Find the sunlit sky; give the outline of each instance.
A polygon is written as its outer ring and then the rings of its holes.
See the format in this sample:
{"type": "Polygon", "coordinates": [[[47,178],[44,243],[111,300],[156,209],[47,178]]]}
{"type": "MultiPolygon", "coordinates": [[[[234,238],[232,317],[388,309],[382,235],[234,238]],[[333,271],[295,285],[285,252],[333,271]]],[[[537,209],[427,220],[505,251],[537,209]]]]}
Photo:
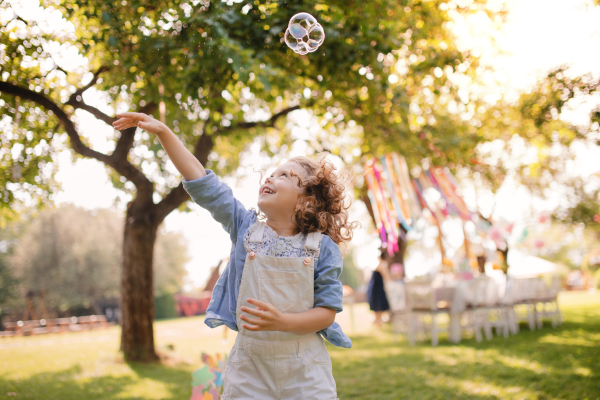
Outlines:
{"type": "MultiPolygon", "coordinates": [[[[489,32],[489,28],[478,26],[460,26],[456,28],[465,46],[479,48],[486,62],[492,64],[498,72],[497,78],[505,90],[514,91],[524,90],[533,84],[539,75],[558,65],[570,64],[574,73],[600,72],[600,8],[589,7],[590,2],[582,0],[514,0],[509,2],[510,12],[507,21],[500,31],[489,32]],[[504,53],[491,52],[486,38],[493,34],[504,53]]],[[[219,224],[212,220],[209,213],[194,204],[190,213],[173,212],[165,221],[166,230],[182,232],[188,240],[190,261],[187,266],[191,280],[196,285],[203,285],[211,268],[229,254],[231,245],[228,236],[219,224]]],[[[121,193],[113,188],[109,181],[103,165],[95,160],[81,160],[74,164],[70,162],[69,154],[65,152],[59,158],[60,169],[57,178],[62,184],[63,191],[56,196],[56,203],[72,203],[88,209],[110,207],[121,193]]],[[[379,241],[369,226],[370,222],[363,204],[356,202],[352,210],[352,217],[363,222],[364,228],[356,232],[353,242],[355,258],[359,268],[370,267],[375,262],[379,241]]],[[[494,217],[513,221],[522,220],[530,211],[530,197],[526,190],[518,190],[509,182],[497,193],[494,217]]],[[[108,150],[105,138],[112,134],[112,129],[83,112],[77,114],[84,135],[89,137],[94,148],[101,151],[108,150]]],[[[580,146],[573,168],[580,175],[586,177],[600,169],[600,147],[587,148],[580,146]]],[[[257,179],[247,179],[242,185],[227,179],[235,194],[246,207],[255,207],[258,189],[257,179]]],[[[407,271],[409,275],[419,274],[431,264],[418,259],[407,260],[407,271]]],[[[556,200],[544,201],[534,199],[535,210],[552,209],[556,204],[556,200]]],[[[98,106],[101,102],[92,90],[85,94],[86,102],[98,106]]],[[[481,208],[489,207],[491,199],[479,198],[481,208]]],[[[292,155],[304,154],[304,148],[297,146],[292,149],[292,155]]],[[[571,118],[585,118],[585,112],[576,113],[571,118]]],[[[256,167],[246,160],[244,166],[251,168],[256,167]]]]}

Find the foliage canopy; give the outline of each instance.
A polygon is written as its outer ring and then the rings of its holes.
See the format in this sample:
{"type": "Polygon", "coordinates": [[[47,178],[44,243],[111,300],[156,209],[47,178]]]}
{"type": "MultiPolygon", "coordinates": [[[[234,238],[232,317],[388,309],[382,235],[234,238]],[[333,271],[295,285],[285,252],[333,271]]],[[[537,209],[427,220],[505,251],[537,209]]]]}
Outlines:
{"type": "Polygon", "coordinates": [[[308,108],[324,130],[312,147],[343,155],[349,163],[362,154],[379,154],[390,148],[403,151],[413,163],[429,155],[443,155],[449,160],[463,161],[479,139],[473,132],[464,129],[460,116],[436,105],[438,97],[461,104],[458,84],[448,76],[475,77],[478,59],[467,51],[458,51],[453,34],[447,26],[452,14],[483,13],[492,17],[501,11],[489,9],[485,1],[466,2],[460,7],[436,1],[306,2],[271,1],[247,3],[164,1],[151,2],[92,1],[80,2],[44,1],[36,13],[3,1],[0,34],[1,101],[5,134],[1,162],[4,207],[13,203],[15,191],[26,191],[43,203],[56,188],[52,178],[52,153],[63,148],[66,132],[72,148],[80,155],[95,158],[111,166],[114,186],[133,193],[143,178],[137,175],[143,169],[157,194],[164,197],[179,182],[167,168],[167,158],[159,144],[143,132],[109,133],[114,152],[105,155],[90,148],[91,141],[77,124],[77,116],[85,110],[107,124],[114,120],[115,110],[129,109],[154,113],[165,120],[192,150],[202,134],[212,135],[215,148],[207,164],[223,173],[234,172],[240,152],[259,135],[270,134],[271,140],[261,142],[268,153],[285,150],[292,140],[286,129],[272,129],[277,119],[298,108],[308,108]],[[280,41],[290,16],[300,11],[311,11],[326,29],[327,40],[317,53],[299,58],[280,41]],[[108,107],[90,105],[94,97],[104,100],[108,107]],[[119,162],[126,155],[131,166],[119,162]],[[358,145],[359,153],[350,151],[358,145]]]}

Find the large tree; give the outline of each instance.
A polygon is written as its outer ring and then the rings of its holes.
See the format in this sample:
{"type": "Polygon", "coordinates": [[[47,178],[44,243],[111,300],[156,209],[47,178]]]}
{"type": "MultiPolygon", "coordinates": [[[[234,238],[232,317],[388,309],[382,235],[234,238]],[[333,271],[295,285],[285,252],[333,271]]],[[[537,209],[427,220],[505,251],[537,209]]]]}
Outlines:
{"type": "Polygon", "coordinates": [[[557,208],[554,213],[555,220],[561,223],[569,225],[574,224],[582,224],[589,232],[594,234],[596,241],[600,242],[600,179],[591,177],[585,180],[578,178],[568,181],[571,190],[567,191],[566,202],[557,208]]]}
{"type": "Polygon", "coordinates": [[[474,149],[473,158],[465,166],[472,172],[479,172],[482,182],[494,191],[499,188],[508,176],[530,189],[535,195],[546,196],[548,189],[555,189],[559,183],[572,187],[574,177],[572,173],[566,173],[567,163],[576,157],[575,144],[591,147],[600,145],[600,109],[594,108],[600,88],[600,79],[590,74],[576,76],[565,66],[557,66],[539,79],[530,89],[520,94],[516,101],[506,101],[502,99],[494,104],[489,104],[474,116],[474,123],[478,133],[482,138],[480,145],[474,149]],[[574,110],[578,118],[573,120],[574,110]]]}
{"type": "Polygon", "coordinates": [[[157,229],[167,215],[189,199],[177,177],[168,170],[166,154],[148,134],[131,128],[108,136],[114,148],[106,154],[93,148],[77,118],[85,111],[96,117],[99,123],[112,124],[116,110],[135,110],[152,114],[169,124],[202,163],[222,174],[235,171],[241,151],[260,136],[266,154],[284,149],[292,140],[280,120],[293,111],[304,107],[323,129],[313,147],[345,156],[347,162],[363,154],[377,154],[390,147],[401,147],[413,161],[442,151],[451,159],[461,160],[480,138],[465,127],[460,115],[435,106],[437,97],[461,105],[462,94],[454,79],[474,77],[479,61],[468,51],[458,49],[450,29],[451,15],[476,12],[491,17],[500,10],[489,9],[484,0],[452,3],[421,0],[351,2],[345,1],[282,1],[260,0],[239,3],[202,0],[141,2],[46,0],[36,12],[5,1],[0,4],[0,102],[3,132],[0,159],[1,211],[5,215],[23,193],[43,204],[55,189],[52,157],[65,141],[76,155],[97,160],[107,165],[115,186],[133,195],[125,216],[121,286],[123,317],[121,348],[128,360],[154,360],[152,276],[153,252],[157,229]],[[326,41],[317,52],[305,56],[296,55],[281,41],[290,16],[300,11],[312,12],[325,28],[326,41]],[[108,106],[92,105],[88,100],[91,92],[102,98],[108,106]],[[359,147],[358,152],[343,152],[345,147],[359,147]],[[78,62],[69,66],[67,58],[78,62]]]}

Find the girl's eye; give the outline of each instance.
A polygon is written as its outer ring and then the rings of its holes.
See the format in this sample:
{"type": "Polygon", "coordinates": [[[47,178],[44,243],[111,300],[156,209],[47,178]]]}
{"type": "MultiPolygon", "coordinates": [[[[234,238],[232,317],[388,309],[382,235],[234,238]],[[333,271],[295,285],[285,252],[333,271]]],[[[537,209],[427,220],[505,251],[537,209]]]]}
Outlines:
{"type": "Polygon", "coordinates": [[[288,176],[287,173],[282,173],[282,177],[283,176],[287,177],[288,176]]]}

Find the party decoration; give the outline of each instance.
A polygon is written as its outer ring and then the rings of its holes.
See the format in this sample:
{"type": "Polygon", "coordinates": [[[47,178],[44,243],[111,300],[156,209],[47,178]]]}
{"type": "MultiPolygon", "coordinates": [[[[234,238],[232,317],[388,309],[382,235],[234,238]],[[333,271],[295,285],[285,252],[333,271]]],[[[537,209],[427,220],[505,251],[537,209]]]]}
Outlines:
{"type": "Polygon", "coordinates": [[[495,242],[496,246],[499,246],[502,241],[504,240],[501,231],[496,227],[492,226],[489,230],[488,232],[488,236],[495,242]]]}
{"type": "Polygon", "coordinates": [[[398,238],[415,227],[417,220],[422,217],[439,226],[446,216],[457,216],[466,221],[473,221],[473,215],[466,205],[461,196],[457,181],[447,169],[436,167],[422,173],[415,179],[411,179],[406,161],[403,157],[395,153],[389,153],[379,158],[375,158],[368,161],[365,166],[365,180],[367,187],[367,194],[373,210],[375,222],[383,244],[391,255],[398,251],[398,238]]]}
{"type": "Polygon", "coordinates": [[[301,55],[316,51],[324,41],[325,37],[325,33],[323,28],[312,15],[304,12],[295,15],[291,18],[284,36],[286,45],[295,52],[301,55]]]}
{"type": "Polygon", "coordinates": [[[510,223],[506,228],[506,231],[510,234],[511,234],[514,227],[514,223],[510,223]]]}
{"type": "Polygon", "coordinates": [[[521,244],[522,243],[523,243],[528,236],[529,234],[529,232],[527,228],[523,228],[523,229],[518,239],[517,238],[517,243],[521,244]]]}
{"type": "Polygon", "coordinates": [[[223,374],[225,370],[225,366],[227,361],[227,355],[218,354],[214,357],[205,353],[201,353],[201,359],[204,364],[201,368],[192,373],[192,394],[190,400],[218,400],[220,396],[219,392],[223,385],[223,374]]]}
{"type": "MultiPolygon", "coordinates": [[[[368,198],[371,205],[376,226],[384,248],[392,255],[398,251],[398,238],[403,237],[405,233],[415,228],[419,219],[425,219],[431,224],[437,226],[438,232],[437,240],[442,259],[442,271],[451,272],[459,272],[466,276],[479,269],[478,254],[472,254],[465,224],[475,227],[476,235],[482,240],[486,237],[493,240],[497,249],[507,249],[507,239],[513,231],[514,223],[504,227],[494,224],[479,213],[469,210],[463,198],[457,181],[448,168],[434,166],[411,178],[406,161],[402,156],[396,153],[390,153],[366,161],[364,174],[368,198]],[[462,258],[452,261],[446,255],[442,224],[447,217],[457,217],[462,220],[463,228],[465,254],[462,258]]],[[[506,271],[506,263],[497,263],[496,268],[506,271]]],[[[529,233],[524,228],[521,242],[529,233]]]]}

